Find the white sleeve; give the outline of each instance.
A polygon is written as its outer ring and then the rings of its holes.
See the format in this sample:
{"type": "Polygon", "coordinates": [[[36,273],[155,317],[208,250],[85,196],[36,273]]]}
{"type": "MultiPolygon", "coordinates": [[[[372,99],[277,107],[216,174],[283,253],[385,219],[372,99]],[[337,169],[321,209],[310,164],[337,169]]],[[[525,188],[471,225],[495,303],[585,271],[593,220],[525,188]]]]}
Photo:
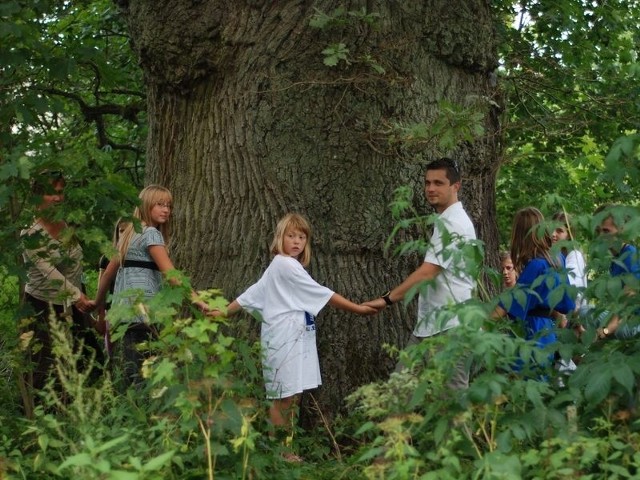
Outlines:
{"type": "Polygon", "coordinates": [[[264,283],[261,278],[260,280],[251,286],[236,299],[239,305],[251,313],[255,311],[262,312],[264,309],[265,294],[264,296],[264,283]]]}
{"type": "Polygon", "coordinates": [[[437,222],[434,226],[433,233],[429,242],[425,256],[424,261],[425,262],[433,264],[446,268],[446,266],[442,254],[443,245],[441,232],[440,230],[440,226],[437,222]]]}
{"type": "Polygon", "coordinates": [[[293,294],[293,299],[298,309],[309,313],[316,316],[320,311],[328,302],[334,293],[332,290],[317,283],[303,267],[296,260],[297,265],[293,264],[291,271],[291,286],[293,294]]]}

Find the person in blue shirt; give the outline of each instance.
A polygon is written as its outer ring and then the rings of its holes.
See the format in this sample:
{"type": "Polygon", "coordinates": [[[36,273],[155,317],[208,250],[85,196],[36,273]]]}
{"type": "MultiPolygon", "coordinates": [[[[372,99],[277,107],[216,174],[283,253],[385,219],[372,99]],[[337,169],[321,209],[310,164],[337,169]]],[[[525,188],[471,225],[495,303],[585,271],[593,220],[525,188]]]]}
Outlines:
{"type": "MultiPolygon", "coordinates": [[[[596,210],[595,214],[603,218],[596,228],[596,232],[607,245],[613,257],[609,268],[610,277],[620,277],[625,296],[630,297],[633,292],[632,284],[635,283],[637,288],[637,281],[640,281],[640,256],[636,247],[628,243],[624,242],[622,234],[623,228],[623,223],[631,219],[630,212],[625,212],[625,207],[613,205],[606,205],[596,210]]],[[[596,330],[597,336],[602,339],[611,336],[621,339],[632,338],[640,333],[640,325],[637,319],[640,312],[636,311],[636,321],[626,322],[616,313],[611,316],[605,326],[596,330]]]]}
{"type": "MultiPolygon", "coordinates": [[[[551,254],[552,240],[550,233],[545,227],[543,214],[536,207],[526,207],[517,212],[513,220],[511,236],[511,257],[518,275],[517,285],[502,294],[502,299],[492,314],[492,318],[500,318],[508,316],[514,321],[521,323],[527,340],[534,340],[539,348],[543,348],[556,342],[555,323],[568,313],[575,309],[575,300],[569,296],[568,278],[563,268],[562,261],[551,254]],[[559,294],[552,293],[559,290],[559,294]]],[[[549,359],[554,359],[551,351],[549,359]]]]}

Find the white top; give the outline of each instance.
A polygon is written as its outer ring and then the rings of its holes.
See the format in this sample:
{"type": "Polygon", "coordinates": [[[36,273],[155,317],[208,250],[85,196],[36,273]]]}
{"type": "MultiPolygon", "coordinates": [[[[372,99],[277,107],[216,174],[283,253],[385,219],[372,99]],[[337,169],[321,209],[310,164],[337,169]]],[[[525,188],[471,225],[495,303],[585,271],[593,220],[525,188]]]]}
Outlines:
{"type": "Polygon", "coordinates": [[[471,298],[476,282],[466,271],[460,248],[464,242],[477,239],[473,224],[460,202],[456,202],[441,213],[434,225],[434,231],[427,249],[424,261],[440,266],[442,270],[428,286],[419,294],[418,309],[418,319],[413,334],[417,337],[428,337],[459,325],[458,317],[442,308],[452,304],[463,302],[471,298]]]}
{"type": "Polygon", "coordinates": [[[585,288],[587,285],[587,280],[585,272],[586,263],[582,254],[579,250],[573,250],[568,253],[565,260],[565,264],[569,277],[570,284],[579,287],[585,288]]]}
{"type": "Polygon", "coordinates": [[[315,388],[321,384],[320,370],[316,344],[315,317],[331,298],[334,292],[316,282],[296,259],[282,255],[277,255],[259,280],[235,300],[245,309],[262,320],[261,333],[261,340],[263,359],[263,369],[267,398],[274,399],[286,398],[308,389],[315,388]]]}
{"type": "MultiPolygon", "coordinates": [[[[570,284],[577,287],[581,290],[587,288],[586,263],[583,254],[578,250],[572,250],[567,255],[565,259],[565,265],[568,275],[570,284]]],[[[586,306],[587,302],[584,296],[583,291],[579,291],[576,297],[576,308],[580,309],[586,306]]]]}

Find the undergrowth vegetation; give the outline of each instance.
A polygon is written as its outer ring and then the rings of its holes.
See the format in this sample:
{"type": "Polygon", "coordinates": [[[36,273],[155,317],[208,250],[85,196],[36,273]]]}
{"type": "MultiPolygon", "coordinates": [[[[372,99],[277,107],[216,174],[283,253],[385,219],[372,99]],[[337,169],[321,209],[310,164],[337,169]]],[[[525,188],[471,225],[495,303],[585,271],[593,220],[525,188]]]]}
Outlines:
{"type": "MultiPolygon", "coordinates": [[[[97,381],[75,367],[79,353],[71,348],[66,325],[51,319],[57,357],[54,374],[44,391],[36,393],[37,407],[31,420],[22,414],[18,379],[25,369],[21,354],[27,340],[17,334],[13,318],[2,319],[5,335],[0,351],[0,399],[4,402],[0,420],[0,478],[97,478],[112,479],[259,478],[476,479],[511,479],[636,478],[640,464],[640,436],[637,412],[637,380],[640,370],[638,340],[596,339],[597,320],[602,312],[617,313],[629,323],[638,322],[639,296],[624,294],[621,283],[608,275],[606,266],[612,261],[608,243],[592,234],[598,218],[585,215],[576,222],[589,245],[590,285],[584,293],[591,301],[591,313],[573,318],[587,329],[579,338],[570,328],[559,332],[561,341],[543,351],[521,338],[514,323],[488,321],[488,314],[500,296],[479,298],[453,307],[463,323],[455,335],[441,337],[442,341],[420,344],[399,352],[399,360],[409,368],[376,383],[360,387],[346,399],[349,413],[328,422],[319,411],[311,412],[322,419],[315,430],[296,432],[293,442],[306,461],[299,465],[284,462],[279,454],[282,446],[271,438],[261,377],[259,344],[234,336],[234,326],[224,319],[213,320],[188,307],[189,280],[180,276],[180,286],[168,286],[144,307],[150,323],[158,331],[157,339],[144,347],[150,354],[143,367],[144,385],[123,391],[108,366],[97,381]],[[449,392],[444,383],[455,359],[467,357],[473,373],[468,391],[449,392]],[[511,368],[519,358],[545,359],[551,353],[576,360],[578,368],[571,376],[532,360],[518,372],[511,368]]],[[[482,268],[481,242],[465,252],[469,266],[489,282],[498,282],[497,273],[482,268]]],[[[626,242],[637,237],[640,226],[633,216],[622,231],[626,242]]],[[[200,293],[215,307],[226,302],[215,290],[200,293]]],[[[623,278],[629,290],[638,291],[638,280],[632,274],[623,278]]],[[[113,323],[130,315],[126,308],[111,311],[113,323]]],[[[18,292],[14,280],[4,275],[6,291],[18,292]]],[[[485,293],[492,290],[491,284],[483,284],[485,293]]]]}

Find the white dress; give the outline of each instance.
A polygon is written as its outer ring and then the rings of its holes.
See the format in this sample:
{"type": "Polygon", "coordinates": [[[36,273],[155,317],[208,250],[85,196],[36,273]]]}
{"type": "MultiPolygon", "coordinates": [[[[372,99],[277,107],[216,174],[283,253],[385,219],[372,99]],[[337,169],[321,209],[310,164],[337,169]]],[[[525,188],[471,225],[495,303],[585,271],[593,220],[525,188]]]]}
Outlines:
{"type": "Polygon", "coordinates": [[[272,399],[287,398],[308,389],[315,388],[321,384],[321,378],[316,343],[315,317],[330,299],[334,292],[316,282],[295,258],[277,254],[258,282],[253,285],[237,298],[237,303],[262,321],[261,332],[261,340],[263,360],[263,369],[267,398],[272,399]]]}
{"type": "Polygon", "coordinates": [[[569,283],[577,287],[586,288],[587,286],[587,278],[585,272],[586,263],[582,254],[579,250],[572,250],[567,255],[565,261],[566,270],[569,274],[569,283]]]}
{"type": "Polygon", "coordinates": [[[587,277],[585,272],[586,264],[584,257],[579,250],[572,250],[567,255],[565,261],[565,266],[568,273],[570,284],[575,286],[580,289],[576,299],[576,305],[578,310],[582,310],[588,306],[588,303],[584,297],[584,290],[587,286],[587,277]]]}

